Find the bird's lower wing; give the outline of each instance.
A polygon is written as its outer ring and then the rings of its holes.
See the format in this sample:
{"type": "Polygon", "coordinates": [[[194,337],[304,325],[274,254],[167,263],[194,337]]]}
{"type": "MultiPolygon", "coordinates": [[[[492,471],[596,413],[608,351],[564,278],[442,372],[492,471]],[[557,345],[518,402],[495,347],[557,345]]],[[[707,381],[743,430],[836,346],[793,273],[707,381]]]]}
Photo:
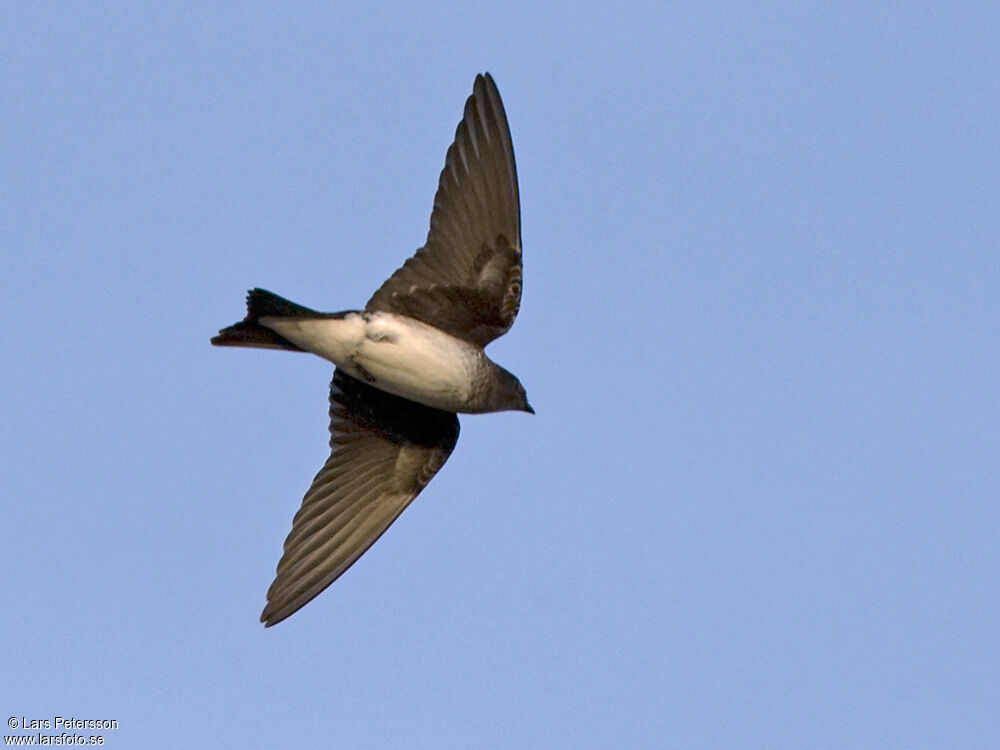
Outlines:
{"type": "Polygon", "coordinates": [[[300,609],[346,571],[385,531],[445,463],[458,438],[459,426],[456,414],[435,409],[383,392],[356,380],[337,369],[331,385],[331,456],[316,476],[296,514],[261,617],[266,626],[274,625],[300,609]]]}

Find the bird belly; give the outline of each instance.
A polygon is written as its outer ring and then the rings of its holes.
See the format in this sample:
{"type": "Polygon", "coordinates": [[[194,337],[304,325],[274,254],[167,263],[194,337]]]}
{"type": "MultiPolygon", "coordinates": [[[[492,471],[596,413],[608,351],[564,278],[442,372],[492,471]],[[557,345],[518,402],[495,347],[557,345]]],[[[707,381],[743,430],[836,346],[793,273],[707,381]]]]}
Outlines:
{"type": "Polygon", "coordinates": [[[417,320],[390,313],[348,313],[344,318],[261,318],[259,322],[304,349],[327,359],[354,377],[382,390],[432,407],[460,412],[473,396],[473,382],[481,354],[475,347],[417,320]]]}

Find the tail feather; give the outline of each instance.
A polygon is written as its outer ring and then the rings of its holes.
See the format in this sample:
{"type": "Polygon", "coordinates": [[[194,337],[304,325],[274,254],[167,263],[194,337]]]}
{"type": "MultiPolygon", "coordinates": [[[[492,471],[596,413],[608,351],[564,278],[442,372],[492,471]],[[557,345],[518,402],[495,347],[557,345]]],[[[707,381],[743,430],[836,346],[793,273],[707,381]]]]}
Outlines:
{"type": "Polygon", "coordinates": [[[296,351],[304,350],[258,322],[261,317],[315,317],[322,314],[283,298],[266,290],[256,288],[249,291],[247,295],[247,314],[244,320],[219,331],[219,334],[211,339],[212,344],[218,346],[229,346],[286,349],[296,351]]]}
{"type": "Polygon", "coordinates": [[[251,319],[255,321],[261,317],[271,316],[276,317],[316,317],[322,314],[309,308],[297,304],[266,290],[256,288],[247,292],[247,316],[244,322],[251,319]]]}

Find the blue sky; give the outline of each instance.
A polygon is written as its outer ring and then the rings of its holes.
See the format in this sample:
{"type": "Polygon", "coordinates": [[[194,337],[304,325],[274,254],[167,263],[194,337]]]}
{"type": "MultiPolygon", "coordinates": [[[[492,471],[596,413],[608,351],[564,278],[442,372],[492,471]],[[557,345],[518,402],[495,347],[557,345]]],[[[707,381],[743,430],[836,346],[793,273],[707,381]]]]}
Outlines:
{"type": "Polygon", "coordinates": [[[1000,468],[999,13],[992,4],[864,3],[636,4],[617,9],[537,4],[63,4],[13,3],[0,20],[0,292],[6,308],[0,428],[4,520],[0,548],[0,710],[13,717],[116,718],[108,747],[627,747],[994,748],[1000,745],[1000,590],[1000,468]],[[525,281],[519,321],[489,352],[523,381],[537,413],[463,417],[459,446],[437,478],[361,561],[306,609],[268,631],[257,620],[294,511],[326,455],[328,364],[302,355],[210,348],[209,336],[242,316],[245,289],[260,285],[313,308],[356,308],[423,240],[439,171],[476,72],[494,74],[511,123],[521,187],[525,281]]]}

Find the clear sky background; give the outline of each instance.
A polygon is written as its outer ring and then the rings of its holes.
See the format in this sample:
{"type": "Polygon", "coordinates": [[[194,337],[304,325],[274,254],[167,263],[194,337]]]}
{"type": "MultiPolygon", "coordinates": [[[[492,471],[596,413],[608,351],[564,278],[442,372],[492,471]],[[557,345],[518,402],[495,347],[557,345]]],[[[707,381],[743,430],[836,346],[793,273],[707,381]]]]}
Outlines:
{"type": "Polygon", "coordinates": [[[539,3],[6,3],[0,23],[0,288],[4,309],[1,406],[0,716],[116,718],[109,747],[760,748],[995,748],[1000,746],[1000,397],[1000,13],[994,3],[708,3],[575,6],[539,3]],[[245,289],[258,285],[322,310],[356,307],[423,242],[438,174],[477,71],[495,75],[511,124],[521,186],[525,281],[520,318],[489,354],[521,378],[538,413],[463,417],[460,444],[440,475],[354,568],[293,618],[265,631],[257,619],[295,509],[327,453],[329,364],[300,354],[211,348],[208,337],[243,316],[245,289]]]}

